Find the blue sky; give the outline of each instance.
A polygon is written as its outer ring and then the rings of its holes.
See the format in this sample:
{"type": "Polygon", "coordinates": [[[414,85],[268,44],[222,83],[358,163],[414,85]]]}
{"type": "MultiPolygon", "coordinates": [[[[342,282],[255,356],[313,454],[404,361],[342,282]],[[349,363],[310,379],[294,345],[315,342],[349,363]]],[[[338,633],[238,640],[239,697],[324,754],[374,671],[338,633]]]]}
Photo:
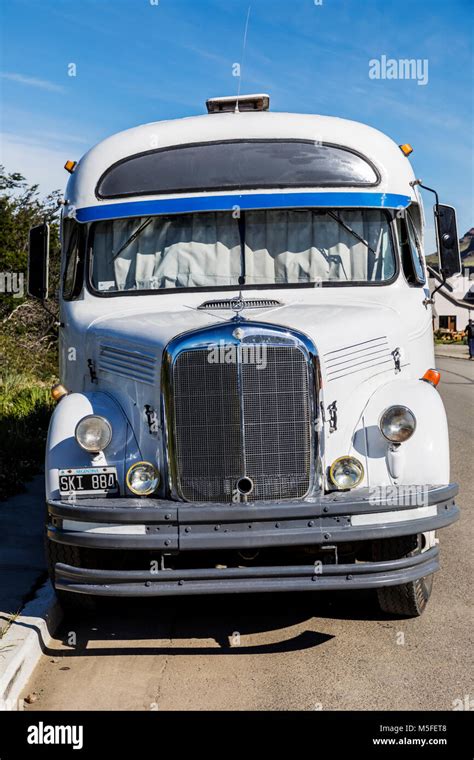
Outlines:
{"type": "MultiPolygon", "coordinates": [[[[32,182],[39,182],[43,193],[65,185],[67,175],[62,168],[67,158],[77,159],[92,145],[108,135],[140,123],[203,113],[207,97],[236,93],[238,85],[231,66],[242,63],[242,92],[270,92],[272,110],[336,115],[369,123],[398,141],[414,144],[412,160],[417,176],[440,191],[441,200],[457,206],[460,235],[474,225],[473,158],[473,0],[321,0],[260,0],[40,0],[1,0],[2,54],[0,64],[2,161],[9,171],[21,171],[32,182]],[[383,57],[397,59],[414,58],[428,61],[428,83],[422,86],[412,79],[370,79],[369,60],[383,57]],[[245,58],[241,51],[248,6],[251,10],[245,58]],[[76,65],[76,77],[68,76],[68,64],[76,65]]],[[[431,207],[431,196],[424,198],[431,207]]]]}

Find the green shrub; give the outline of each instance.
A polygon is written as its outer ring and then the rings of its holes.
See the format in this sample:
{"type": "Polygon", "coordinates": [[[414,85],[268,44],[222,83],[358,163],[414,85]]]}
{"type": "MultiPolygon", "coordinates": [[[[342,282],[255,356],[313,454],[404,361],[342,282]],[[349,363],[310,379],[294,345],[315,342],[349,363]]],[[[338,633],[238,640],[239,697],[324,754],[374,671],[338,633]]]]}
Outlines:
{"type": "Polygon", "coordinates": [[[2,463],[0,471],[0,500],[25,489],[24,484],[42,470],[44,460],[45,444],[49,420],[54,403],[50,396],[49,385],[42,384],[35,378],[4,373],[0,380],[0,456],[2,463]]]}
{"type": "MultiPolygon", "coordinates": [[[[43,469],[46,433],[53,403],[48,390],[55,379],[57,363],[57,332],[54,315],[58,309],[53,297],[48,306],[54,314],[48,314],[38,302],[16,293],[1,293],[0,307],[0,500],[24,489],[24,483],[43,469]]],[[[25,284],[29,228],[45,220],[50,223],[50,292],[55,294],[59,280],[59,247],[58,202],[60,193],[56,191],[43,200],[40,196],[37,186],[30,186],[19,173],[7,173],[0,165],[0,272],[23,275],[25,284]]]]}

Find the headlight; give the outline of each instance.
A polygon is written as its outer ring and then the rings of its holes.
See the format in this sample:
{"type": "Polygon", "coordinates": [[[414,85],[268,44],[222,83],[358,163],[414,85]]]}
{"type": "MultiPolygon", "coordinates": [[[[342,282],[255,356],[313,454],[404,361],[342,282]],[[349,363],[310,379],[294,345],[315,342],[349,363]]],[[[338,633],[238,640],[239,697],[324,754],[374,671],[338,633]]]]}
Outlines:
{"type": "Polygon", "coordinates": [[[95,415],[88,415],[81,420],[76,427],[75,434],[76,439],[80,446],[85,450],[92,453],[97,453],[104,450],[110,444],[112,437],[112,429],[110,424],[105,418],[95,415]]]}
{"type": "Polygon", "coordinates": [[[413,413],[407,407],[401,406],[392,406],[385,410],[380,419],[380,429],[384,437],[391,442],[396,443],[401,443],[409,439],[416,429],[416,419],[413,413]]]}
{"type": "Polygon", "coordinates": [[[331,466],[329,475],[332,482],[339,490],[350,489],[356,487],[362,480],[364,476],[364,469],[361,463],[356,458],[349,456],[344,456],[335,460],[331,466]]]}
{"type": "Polygon", "coordinates": [[[141,496],[151,495],[158,487],[160,479],[158,471],[151,463],[145,462],[137,462],[130,467],[127,473],[126,482],[129,489],[135,494],[141,496]]]}

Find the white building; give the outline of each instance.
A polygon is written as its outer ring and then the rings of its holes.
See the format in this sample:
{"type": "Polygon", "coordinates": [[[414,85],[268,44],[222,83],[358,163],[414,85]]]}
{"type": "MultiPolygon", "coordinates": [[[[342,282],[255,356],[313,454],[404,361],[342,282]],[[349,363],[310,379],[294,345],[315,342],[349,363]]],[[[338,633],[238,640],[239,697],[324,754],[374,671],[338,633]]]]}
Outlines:
{"type": "MultiPolygon", "coordinates": [[[[453,331],[463,331],[469,319],[474,319],[474,259],[472,255],[463,260],[463,268],[462,273],[451,278],[448,282],[453,289],[450,294],[443,288],[436,292],[434,299],[433,315],[434,319],[434,329],[447,329],[453,331]],[[458,305],[456,301],[465,303],[468,308],[458,305]]],[[[440,284],[436,279],[430,278],[429,282],[431,293],[440,284]]]]}

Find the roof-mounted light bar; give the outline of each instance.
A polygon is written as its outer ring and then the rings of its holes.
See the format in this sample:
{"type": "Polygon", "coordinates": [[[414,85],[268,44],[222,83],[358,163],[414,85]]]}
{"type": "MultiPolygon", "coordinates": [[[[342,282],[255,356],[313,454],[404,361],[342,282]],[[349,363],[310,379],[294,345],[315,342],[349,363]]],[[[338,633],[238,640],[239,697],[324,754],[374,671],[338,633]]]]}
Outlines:
{"type": "Polygon", "coordinates": [[[209,114],[231,112],[265,111],[269,111],[270,101],[270,96],[267,94],[251,94],[249,95],[231,96],[216,98],[211,98],[206,101],[207,110],[209,114]]]}

